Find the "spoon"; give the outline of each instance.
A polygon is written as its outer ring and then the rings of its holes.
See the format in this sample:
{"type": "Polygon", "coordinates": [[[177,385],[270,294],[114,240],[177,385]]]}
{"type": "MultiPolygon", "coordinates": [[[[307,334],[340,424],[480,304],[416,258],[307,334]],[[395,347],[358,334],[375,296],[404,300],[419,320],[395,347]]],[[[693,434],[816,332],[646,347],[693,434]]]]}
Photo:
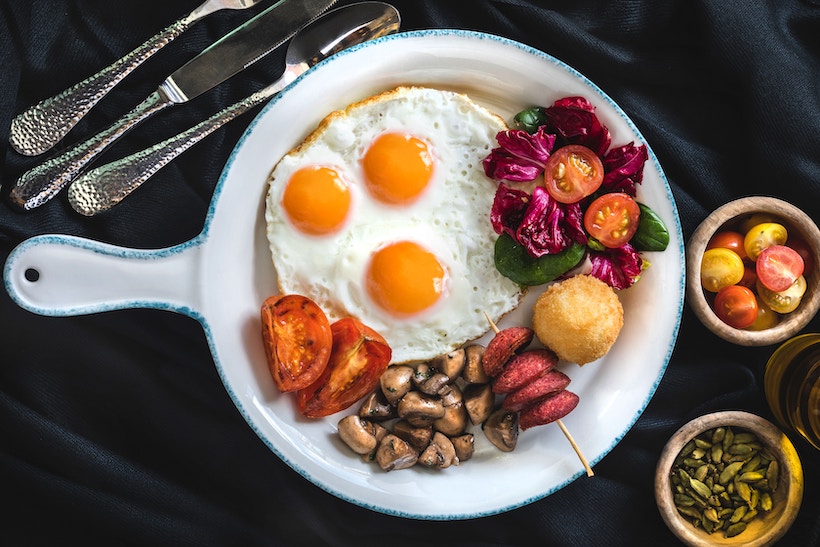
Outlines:
{"type": "Polygon", "coordinates": [[[208,15],[224,9],[243,10],[254,6],[264,0],[207,0],[189,14],[175,22],[120,59],[99,72],[52,97],[39,102],[17,116],[11,122],[9,142],[14,150],[26,156],[36,156],[49,150],[58,142],[110,91],[123,79],[150,57],[172,41],[195,23],[208,15]]]}
{"type": "Polygon", "coordinates": [[[193,127],[152,147],[89,171],[74,181],[68,188],[68,200],[75,211],[86,216],[91,216],[109,209],[118,203],[176,157],[231,120],[271,98],[311,67],[326,58],[352,45],[396,32],[400,25],[400,16],[393,6],[379,2],[362,2],[332,10],[299,30],[288,46],[285,61],[285,71],[277,81],[221,111],[193,127]]]}

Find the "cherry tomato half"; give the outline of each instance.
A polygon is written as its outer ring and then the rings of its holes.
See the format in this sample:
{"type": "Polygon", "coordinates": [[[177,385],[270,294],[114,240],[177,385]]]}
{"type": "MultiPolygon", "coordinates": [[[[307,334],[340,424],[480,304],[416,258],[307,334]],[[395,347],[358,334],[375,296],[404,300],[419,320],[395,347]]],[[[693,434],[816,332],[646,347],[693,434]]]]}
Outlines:
{"type": "Polygon", "coordinates": [[[603,184],[604,170],[601,160],[595,152],[583,145],[567,145],[553,152],[548,159],[545,168],[544,181],[546,190],[556,201],[567,204],[574,203],[596,191],[603,184]]]}
{"type": "Polygon", "coordinates": [[[744,235],[744,248],[749,259],[756,261],[760,252],[767,247],[774,245],[783,245],[788,237],[788,233],[786,229],[782,224],[775,222],[765,222],[754,226],[744,235]]]}
{"type": "Polygon", "coordinates": [[[759,279],[756,285],[757,292],[760,298],[769,308],[778,313],[783,314],[789,313],[793,311],[798,307],[807,288],[807,283],[804,276],[801,275],[792,286],[784,291],[776,292],[767,288],[761,283],[759,279]]]}
{"type": "Polygon", "coordinates": [[[584,215],[584,227],[588,233],[606,247],[615,248],[622,246],[632,238],[638,227],[640,219],[640,209],[637,203],[632,197],[624,193],[617,192],[604,194],[594,200],[588,207],[584,215]]]}
{"type": "Polygon", "coordinates": [[[290,392],[309,386],[321,375],[327,365],[330,356],[332,344],[331,326],[323,310],[314,302],[305,296],[292,294],[272,296],[266,299],[261,308],[262,334],[268,366],[276,387],[283,392],[290,392]]]}
{"type": "Polygon", "coordinates": [[[797,278],[803,274],[804,268],[804,261],[798,252],[791,248],[783,245],[772,245],[762,250],[756,261],[756,271],[759,281],[767,288],[776,292],[784,291],[793,285],[797,278]]]}
{"type": "Polygon", "coordinates": [[[715,233],[707,245],[706,249],[719,248],[724,248],[729,249],[735,252],[743,259],[747,258],[744,246],[744,235],[739,232],[730,230],[726,230],[715,233]]]}
{"type": "Polygon", "coordinates": [[[731,285],[721,289],[715,296],[714,309],[717,316],[725,323],[737,329],[742,329],[752,325],[757,317],[758,311],[758,304],[754,293],[746,287],[739,285],[731,285]]]}
{"type": "Polygon", "coordinates": [[[704,289],[711,292],[716,292],[725,287],[739,283],[744,277],[745,268],[742,260],[738,254],[726,248],[714,248],[705,251],[702,258],[700,271],[701,283],[704,289]]]}
{"type": "Polygon", "coordinates": [[[311,385],[297,392],[297,404],[301,413],[307,417],[312,418],[327,416],[348,408],[375,388],[382,374],[389,365],[392,355],[391,348],[382,336],[356,319],[349,317],[338,320],[331,325],[333,344],[329,362],[322,375],[311,385]]]}

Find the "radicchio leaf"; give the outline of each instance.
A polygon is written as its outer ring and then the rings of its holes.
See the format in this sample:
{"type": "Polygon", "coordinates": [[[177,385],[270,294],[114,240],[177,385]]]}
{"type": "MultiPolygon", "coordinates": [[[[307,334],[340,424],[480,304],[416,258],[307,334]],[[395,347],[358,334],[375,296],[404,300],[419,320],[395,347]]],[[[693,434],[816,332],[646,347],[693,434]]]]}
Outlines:
{"type": "Polygon", "coordinates": [[[497,234],[506,233],[515,239],[518,227],[524,218],[527,208],[530,203],[531,199],[530,195],[526,192],[521,190],[511,188],[507,185],[502,183],[497,188],[491,210],[490,217],[491,222],[494,229],[497,234]]]}
{"type": "Polygon", "coordinates": [[[552,127],[562,138],[568,144],[580,144],[586,146],[596,152],[599,156],[603,156],[611,144],[611,135],[607,127],[601,124],[594,112],[595,108],[585,97],[568,97],[558,100],[550,107],[546,108],[546,114],[552,127]]]}
{"type": "Polygon", "coordinates": [[[582,226],[582,216],[578,204],[565,205],[554,200],[542,186],[536,186],[533,191],[532,200],[527,209],[524,218],[515,234],[516,240],[525,247],[531,256],[535,258],[548,254],[555,254],[569,246],[575,241],[582,244],[586,244],[587,238],[582,226]]]}
{"type": "Polygon", "coordinates": [[[592,265],[590,274],[606,283],[617,290],[628,288],[637,281],[642,271],[643,262],[638,252],[630,244],[626,244],[621,247],[600,252],[590,252],[589,257],[592,265]]]}
{"type": "Polygon", "coordinates": [[[499,132],[496,136],[499,147],[493,149],[489,155],[482,162],[486,175],[494,180],[503,180],[515,182],[533,181],[543,170],[555,142],[555,135],[546,134],[542,126],[532,135],[523,130],[510,130],[499,132]]]}
{"type": "Polygon", "coordinates": [[[603,158],[603,163],[605,174],[601,187],[608,192],[623,192],[636,197],[636,185],[642,182],[644,165],[648,158],[648,152],[646,145],[635,146],[632,142],[626,145],[609,150],[603,158]]]}

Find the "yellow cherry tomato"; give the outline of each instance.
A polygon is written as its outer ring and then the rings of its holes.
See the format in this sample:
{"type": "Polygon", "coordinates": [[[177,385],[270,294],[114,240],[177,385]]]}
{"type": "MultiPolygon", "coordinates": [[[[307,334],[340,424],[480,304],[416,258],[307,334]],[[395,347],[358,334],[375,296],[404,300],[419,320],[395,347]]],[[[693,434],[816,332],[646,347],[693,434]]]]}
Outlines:
{"type": "Polygon", "coordinates": [[[743,277],[745,270],[743,261],[737,253],[729,249],[723,248],[713,248],[705,251],[702,258],[700,273],[702,287],[708,291],[716,293],[721,289],[725,287],[737,284],[743,277]]]}
{"type": "Polygon", "coordinates": [[[786,228],[782,224],[775,222],[764,222],[754,226],[745,234],[744,241],[744,248],[749,259],[756,261],[759,254],[766,248],[773,245],[782,245],[786,242],[788,235],[786,228]]]}
{"type": "Polygon", "coordinates": [[[757,296],[757,316],[754,322],[749,326],[745,330],[760,331],[775,327],[780,321],[780,315],[775,312],[765,304],[759,296],[757,296]]]}
{"type": "Polygon", "coordinates": [[[762,223],[781,222],[774,214],[759,212],[744,218],[737,227],[740,232],[744,234],[751,230],[755,226],[762,223]]]}
{"type": "Polygon", "coordinates": [[[785,314],[794,311],[798,306],[807,288],[805,277],[801,275],[793,285],[784,291],[776,292],[769,289],[758,280],[756,284],[757,293],[766,306],[780,314],[785,314]]]}

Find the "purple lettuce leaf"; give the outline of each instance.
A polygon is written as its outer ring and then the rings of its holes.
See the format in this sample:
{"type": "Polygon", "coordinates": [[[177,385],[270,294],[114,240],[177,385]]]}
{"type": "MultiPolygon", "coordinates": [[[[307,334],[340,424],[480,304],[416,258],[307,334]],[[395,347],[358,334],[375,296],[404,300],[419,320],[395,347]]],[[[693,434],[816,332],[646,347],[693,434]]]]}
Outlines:
{"type": "Polygon", "coordinates": [[[494,231],[498,234],[506,233],[515,239],[518,227],[524,219],[527,209],[531,201],[531,197],[527,192],[509,187],[509,186],[501,182],[496,191],[490,214],[490,218],[494,231]]]}
{"type": "Polygon", "coordinates": [[[550,122],[551,127],[562,139],[567,144],[578,144],[586,146],[595,152],[602,157],[611,144],[611,135],[607,127],[601,124],[595,113],[595,108],[585,97],[566,97],[557,101],[551,106],[544,110],[550,122]]]}
{"type": "Polygon", "coordinates": [[[628,288],[638,280],[642,271],[643,262],[638,252],[628,243],[618,248],[610,249],[602,252],[594,251],[589,253],[591,268],[590,274],[606,283],[617,290],[628,288]]]}
{"type": "Polygon", "coordinates": [[[499,132],[496,137],[499,146],[493,150],[482,162],[486,175],[494,180],[518,182],[532,181],[543,172],[547,160],[555,143],[555,135],[546,134],[542,126],[537,132],[532,135],[523,130],[510,130],[499,132]]]}
{"type": "Polygon", "coordinates": [[[642,182],[644,165],[648,158],[648,153],[646,145],[635,146],[633,142],[626,145],[609,150],[602,159],[605,173],[603,182],[601,187],[607,192],[623,192],[636,197],[636,186],[642,182]]]}
{"type": "Polygon", "coordinates": [[[562,204],[553,199],[543,187],[537,186],[533,189],[532,200],[527,209],[525,215],[514,236],[517,241],[526,248],[529,254],[535,258],[548,254],[555,254],[569,246],[575,241],[585,245],[587,241],[587,237],[583,229],[580,208],[577,204],[567,205],[562,204]]]}

